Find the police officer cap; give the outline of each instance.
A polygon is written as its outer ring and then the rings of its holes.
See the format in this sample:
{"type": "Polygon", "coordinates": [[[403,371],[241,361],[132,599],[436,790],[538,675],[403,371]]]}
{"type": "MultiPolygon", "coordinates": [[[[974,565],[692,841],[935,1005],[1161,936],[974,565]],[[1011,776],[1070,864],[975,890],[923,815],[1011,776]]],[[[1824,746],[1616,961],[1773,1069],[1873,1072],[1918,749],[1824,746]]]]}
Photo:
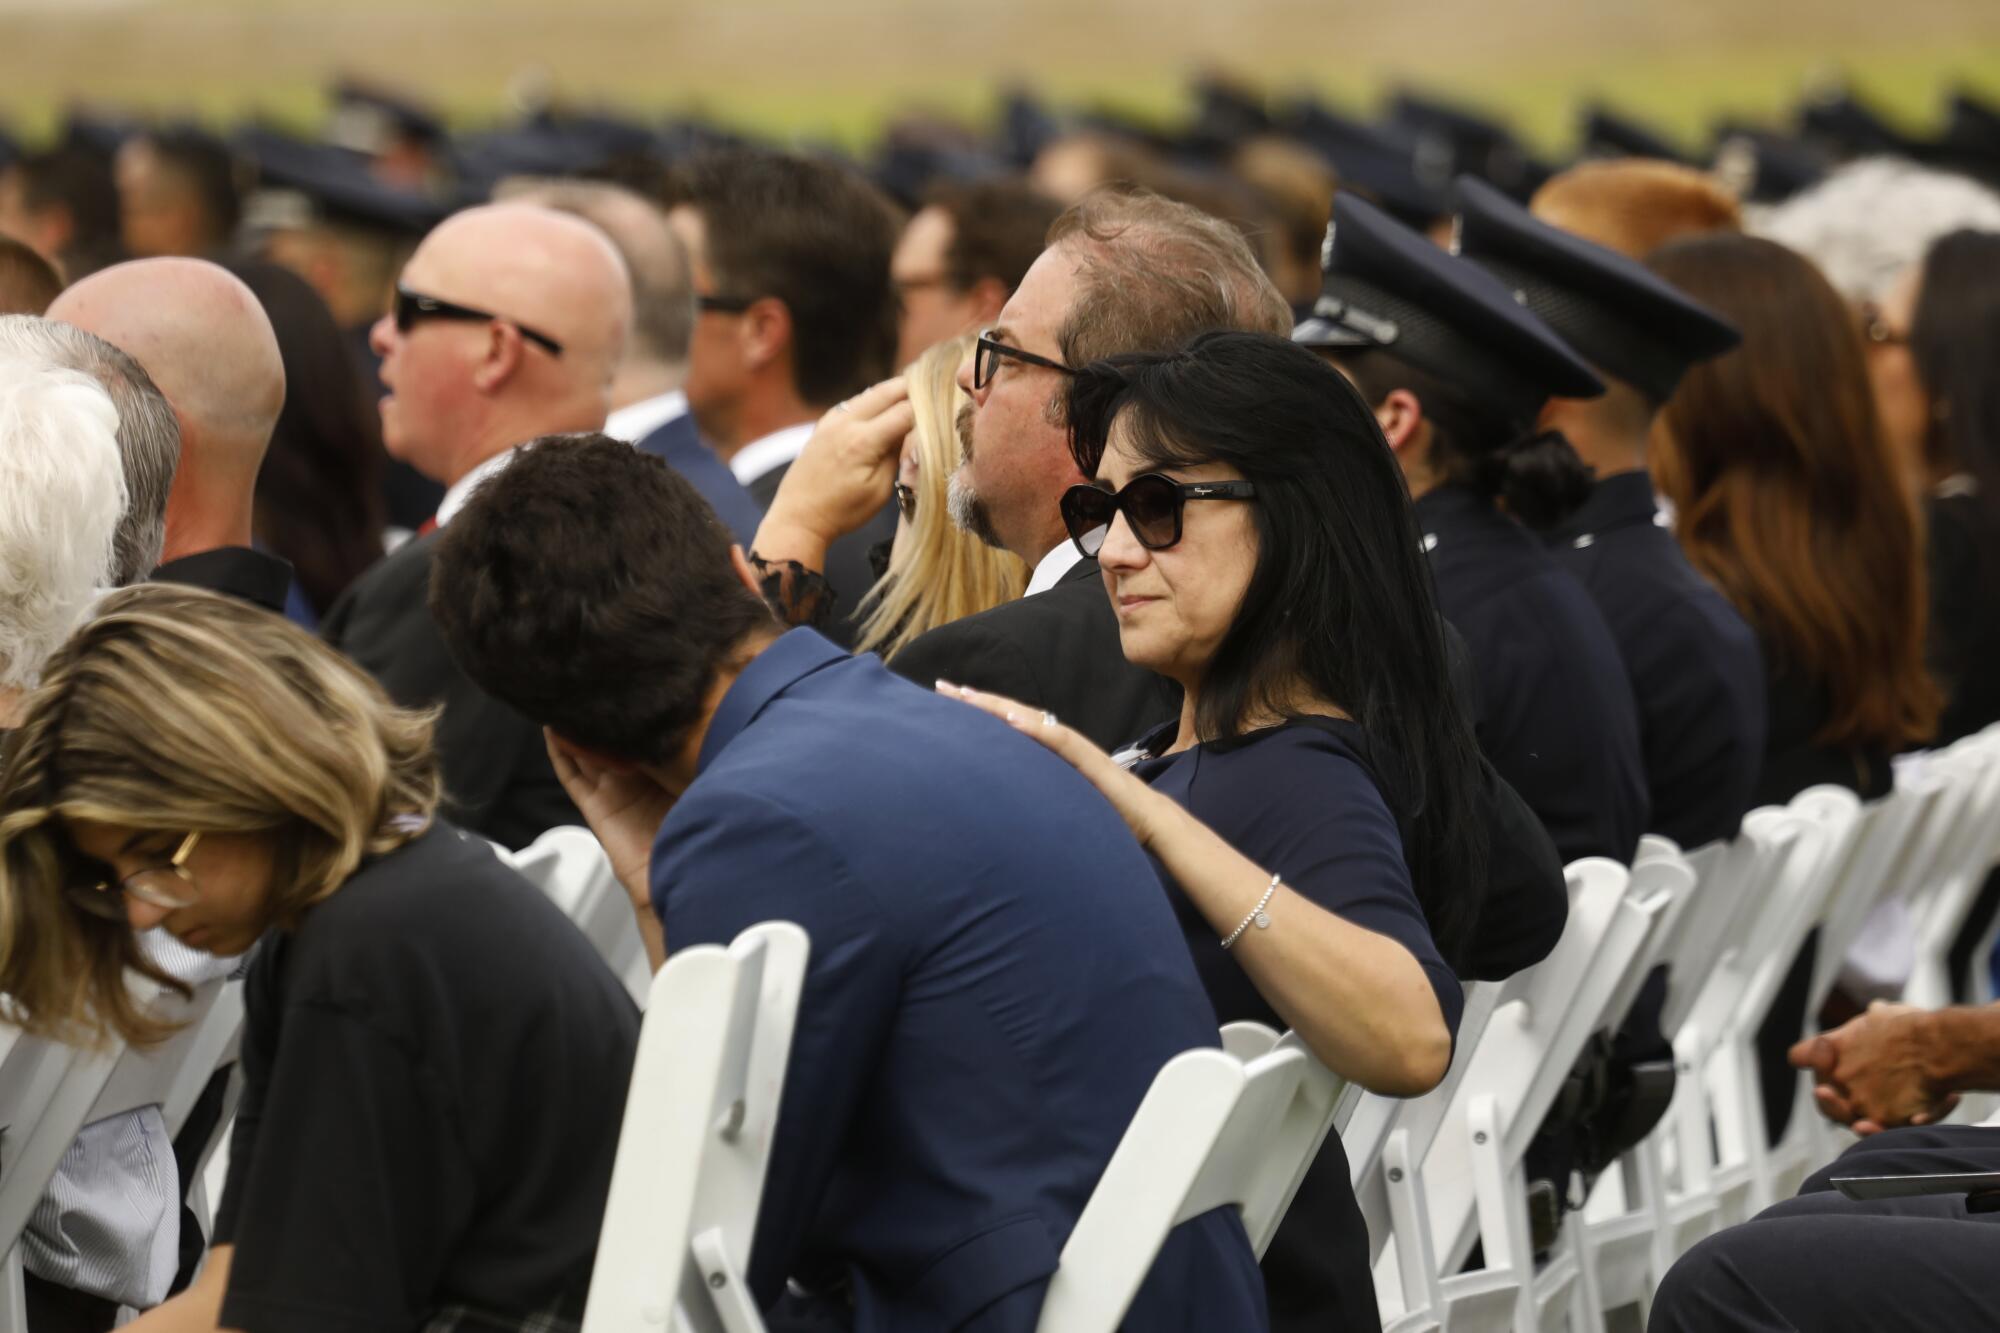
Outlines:
{"type": "Polygon", "coordinates": [[[1633,385],[1657,402],[1665,402],[1689,366],[1731,350],[1741,339],[1732,325],[1629,258],[1543,222],[1487,184],[1467,176],[1457,182],[1460,204],[1455,246],[1457,253],[1486,270],[1605,375],[1633,385]]]}
{"type": "Polygon", "coordinates": [[[1323,290],[1310,315],[1293,330],[1294,341],[1317,347],[1377,348],[1462,388],[1468,395],[1510,418],[1530,417],[1548,397],[1591,398],[1603,392],[1603,382],[1544,323],[1515,300],[1510,290],[1469,261],[1453,256],[1361,199],[1338,193],[1323,258],[1323,290]]]}

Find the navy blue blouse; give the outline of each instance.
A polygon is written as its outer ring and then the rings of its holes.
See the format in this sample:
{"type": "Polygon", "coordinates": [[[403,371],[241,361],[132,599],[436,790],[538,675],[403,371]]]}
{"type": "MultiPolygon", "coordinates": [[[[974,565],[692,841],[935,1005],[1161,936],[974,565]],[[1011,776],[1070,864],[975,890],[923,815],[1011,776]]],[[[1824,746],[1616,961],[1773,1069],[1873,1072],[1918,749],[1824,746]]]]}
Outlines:
{"type": "MultiPolygon", "coordinates": [[[[1309,718],[1138,763],[1133,770],[1154,789],[1170,796],[1245,856],[1283,880],[1284,885],[1342,919],[1395,940],[1414,956],[1428,976],[1450,1029],[1455,1033],[1462,1006],[1460,983],[1437,949],[1410,879],[1399,822],[1366,755],[1368,742],[1359,724],[1331,718],[1309,718]]],[[[1282,1030],[1287,1026],[1220,944],[1217,930],[1162,868],[1161,874],[1206,989],[1222,1023],[1251,1019],[1282,1030]]],[[[1172,726],[1151,734],[1140,747],[1149,754],[1172,741],[1172,726]]],[[[1271,928],[1283,929],[1282,913],[1276,913],[1271,928]]]]}
{"type": "MultiPolygon", "coordinates": [[[[1461,985],[1438,951],[1410,880],[1396,803],[1371,760],[1368,738],[1358,723],[1312,716],[1238,738],[1139,762],[1133,770],[1294,891],[1353,924],[1392,938],[1406,947],[1424,969],[1454,1037],[1463,1007],[1461,985]]],[[[1379,1327],[1366,1229],[1351,1188],[1349,1168],[1338,1136],[1329,1134],[1262,1260],[1272,1333],[1309,1333],[1379,1327]]],[[[1219,943],[1219,933],[1164,870],[1159,870],[1199,973],[1222,1023],[1252,1019],[1281,1030],[1287,1026],[1219,943]]],[[[1172,742],[1175,728],[1169,725],[1149,735],[1139,748],[1151,755],[1172,742]]],[[[1281,911],[1273,913],[1271,930],[1289,927],[1281,911]]]]}

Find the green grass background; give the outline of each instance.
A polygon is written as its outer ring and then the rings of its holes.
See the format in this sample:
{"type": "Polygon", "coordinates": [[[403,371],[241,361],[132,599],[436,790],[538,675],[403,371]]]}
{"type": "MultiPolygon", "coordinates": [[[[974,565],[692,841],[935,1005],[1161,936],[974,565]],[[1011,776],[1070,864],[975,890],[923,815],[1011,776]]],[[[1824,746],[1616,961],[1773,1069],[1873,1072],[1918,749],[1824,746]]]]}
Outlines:
{"type": "Polygon", "coordinates": [[[224,120],[254,113],[303,124],[320,116],[324,81],[342,71],[423,90],[456,117],[473,122],[505,116],[525,83],[549,88],[567,102],[655,111],[696,108],[759,131],[865,141],[890,113],[916,104],[974,118],[991,112],[996,87],[1026,79],[1059,102],[1097,102],[1165,118],[1179,112],[1188,73],[1218,67],[1273,89],[1312,88],[1363,111],[1388,88],[1410,83],[1503,112],[1536,146],[1558,153],[1572,142],[1578,104],[1601,96],[1695,145],[1720,112],[1777,118],[1814,82],[1844,76],[1912,131],[1934,125],[1942,88],[1965,84],[2000,99],[2000,0],[1315,0],[1242,0],[1194,5],[1165,0],[851,0],[80,0],[0,0],[0,117],[31,136],[46,131],[61,108],[78,100],[224,120]]]}

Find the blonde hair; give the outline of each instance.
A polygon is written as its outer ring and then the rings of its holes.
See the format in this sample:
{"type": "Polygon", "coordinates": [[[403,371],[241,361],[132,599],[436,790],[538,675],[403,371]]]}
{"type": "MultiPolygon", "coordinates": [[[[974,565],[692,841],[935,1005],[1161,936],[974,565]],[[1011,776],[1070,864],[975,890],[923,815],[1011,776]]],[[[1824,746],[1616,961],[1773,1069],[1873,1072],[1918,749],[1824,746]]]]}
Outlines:
{"type": "Polygon", "coordinates": [[[900,544],[885,576],[869,591],[861,606],[864,617],[859,649],[890,657],[928,630],[1018,598],[1025,587],[1029,570],[1017,556],[988,546],[955,526],[949,515],[948,480],[962,458],[956,417],[967,400],[955,383],[958,371],[975,340],[970,334],[932,346],[905,372],[914,416],[919,463],[916,510],[909,533],[900,544]]]}
{"type": "Polygon", "coordinates": [[[1627,158],[1582,163],[1557,174],[1537,190],[1531,201],[1531,213],[1547,223],[1634,258],[1642,258],[1665,243],[1684,237],[1718,231],[1740,232],[1743,224],[1740,202],[1716,176],[1681,164],[1649,159],[1627,158]]]}
{"type": "Polygon", "coordinates": [[[89,915],[67,901],[62,887],[82,868],[63,823],[75,818],[148,831],[269,834],[276,840],[278,874],[269,903],[272,924],[286,927],[339,888],[366,858],[398,848],[428,826],[441,791],[430,738],[435,715],[398,710],[367,675],[315,638],[271,613],[194,588],[154,584],[114,593],[49,663],[0,764],[0,993],[13,1001],[21,1026],[66,1040],[95,1040],[112,1030],[134,1044],[158,1040],[167,1030],[135,1005],[125,983],[128,969],[185,992],[144,956],[129,925],[89,915]]]}

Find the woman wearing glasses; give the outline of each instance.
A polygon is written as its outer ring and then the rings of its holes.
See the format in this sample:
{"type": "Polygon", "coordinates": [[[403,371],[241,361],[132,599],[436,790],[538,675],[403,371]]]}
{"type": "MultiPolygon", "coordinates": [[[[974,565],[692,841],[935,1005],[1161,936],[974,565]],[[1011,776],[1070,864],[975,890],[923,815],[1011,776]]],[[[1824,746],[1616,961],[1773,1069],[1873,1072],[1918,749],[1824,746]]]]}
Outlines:
{"type": "Polygon", "coordinates": [[[165,1035],[125,989],[128,969],[173,985],[138,947],[137,933],[160,926],[188,946],[227,956],[258,948],[245,982],[244,1092],[210,1259],[193,1287],[132,1325],[140,1330],[459,1327],[471,1309],[496,1327],[560,1328],[580,1315],[638,1030],[630,998],[559,911],[477,842],[432,820],[440,789],[426,716],[398,711],[356,667],[279,617],[193,589],[152,584],[114,594],[50,663],[8,746],[0,788],[0,986],[29,1030],[74,1040],[109,1031],[137,1043],[165,1035]]]}
{"type": "MultiPolygon", "coordinates": [[[[1062,516],[1081,553],[1098,560],[1128,660],[1178,682],[1185,694],[1180,718],[1141,740],[1130,772],[1053,718],[987,695],[957,690],[1068,758],[1107,795],[1157,862],[1219,1017],[1293,1029],[1332,1071],[1381,1093],[1412,1097],[1436,1085],[1448,1065],[1462,996],[1453,969],[1477,912],[1483,848],[1474,803],[1480,773],[1475,742],[1450,689],[1443,634],[1403,478],[1371,414],[1346,381],[1309,351],[1265,334],[1206,334],[1177,354],[1118,357],[1080,371],[1068,397],[1076,463],[1094,482],[1067,493],[1062,516]]],[[[1368,1246],[1337,1140],[1329,1140],[1264,1261],[1274,1328],[1376,1328],[1368,1246]]]]}

